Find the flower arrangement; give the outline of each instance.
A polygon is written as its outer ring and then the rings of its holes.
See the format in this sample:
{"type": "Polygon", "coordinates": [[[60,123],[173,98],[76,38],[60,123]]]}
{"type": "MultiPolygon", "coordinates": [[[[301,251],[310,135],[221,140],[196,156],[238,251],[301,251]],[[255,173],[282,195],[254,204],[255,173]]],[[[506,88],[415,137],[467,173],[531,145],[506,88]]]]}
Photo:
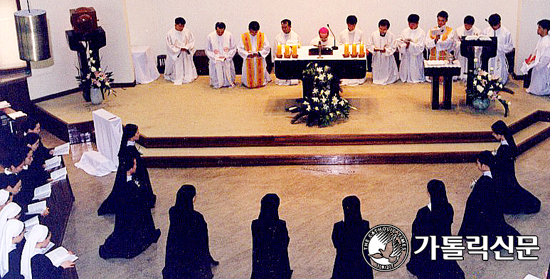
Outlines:
{"type": "Polygon", "coordinates": [[[88,50],[89,55],[87,59],[87,69],[79,70],[79,76],[76,77],[80,84],[81,88],[99,88],[104,99],[106,92],[109,96],[112,92],[115,96],[116,93],[111,86],[114,79],[112,78],[113,74],[112,72],[108,72],[99,67],[99,59],[95,59],[98,55],[92,50],[88,50]]]}
{"type": "Polygon", "coordinates": [[[507,117],[509,113],[509,106],[511,103],[504,100],[500,94],[499,95],[500,91],[506,91],[512,93],[514,93],[504,88],[504,84],[501,82],[501,78],[494,77],[488,72],[479,68],[474,72],[475,76],[473,80],[473,88],[472,92],[468,92],[470,98],[473,100],[472,103],[476,108],[481,109],[486,109],[491,101],[499,101],[503,106],[505,111],[504,116],[507,117]]]}
{"type": "Polygon", "coordinates": [[[294,124],[305,120],[308,127],[316,124],[320,127],[325,127],[340,119],[349,117],[350,109],[356,109],[345,99],[340,97],[340,80],[334,76],[329,66],[320,66],[316,63],[310,62],[303,72],[304,99],[299,101],[297,106],[290,107],[287,110],[293,113],[299,113],[292,119],[291,123],[294,124]]]}

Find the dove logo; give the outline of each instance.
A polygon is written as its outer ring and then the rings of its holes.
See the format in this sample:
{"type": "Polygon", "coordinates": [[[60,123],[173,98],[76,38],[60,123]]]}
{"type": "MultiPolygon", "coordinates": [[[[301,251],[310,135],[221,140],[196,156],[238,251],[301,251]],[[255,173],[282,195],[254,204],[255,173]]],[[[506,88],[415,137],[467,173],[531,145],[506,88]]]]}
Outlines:
{"type": "Polygon", "coordinates": [[[395,270],[401,266],[404,263],[408,256],[410,248],[408,240],[404,233],[400,229],[395,226],[386,224],[382,224],[374,227],[366,234],[363,240],[362,245],[363,256],[367,263],[374,269],[380,271],[387,272],[395,270]]]}

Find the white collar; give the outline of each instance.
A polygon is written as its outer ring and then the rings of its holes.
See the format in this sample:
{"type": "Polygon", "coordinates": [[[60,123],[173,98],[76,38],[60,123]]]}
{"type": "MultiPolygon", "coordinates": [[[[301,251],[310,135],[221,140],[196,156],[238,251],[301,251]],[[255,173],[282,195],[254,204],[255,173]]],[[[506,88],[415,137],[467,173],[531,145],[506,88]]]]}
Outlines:
{"type": "Polygon", "coordinates": [[[135,146],[135,141],[127,141],[127,146],[135,146]]]}
{"type": "Polygon", "coordinates": [[[487,176],[491,178],[493,178],[491,172],[492,171],[484,171],[483,174],[483,176],[487,176]]]}
{"type": "Polygon", "coordinates": [[[432,211],[432,207],[431,203],[428,203],[427,207],[428,207],[430,211],[432,211]]]}
{"type": "Polygon", "coordinates": [[[5,167],[4,172],[6,175],[10,175],[14,174],[14,173],[10,171],[8,170],[10,169],[6,168],[5,167]]]}
{"type": "Polygon", "coordinates": [[[501,141],[501,145],[509,145],[508,142],[504,139],[502,140],[501,141]]]}
{"type": "Polygon", "coordinates": [[[23,170],[28,170],[29,166],[28,165],[24,165],[23,168],[23,170]]]}
{"type": "Polygon", "coordinates": [[[128,182],[132,180],[132,175],[127,175],[126,181],[128,182]]]}

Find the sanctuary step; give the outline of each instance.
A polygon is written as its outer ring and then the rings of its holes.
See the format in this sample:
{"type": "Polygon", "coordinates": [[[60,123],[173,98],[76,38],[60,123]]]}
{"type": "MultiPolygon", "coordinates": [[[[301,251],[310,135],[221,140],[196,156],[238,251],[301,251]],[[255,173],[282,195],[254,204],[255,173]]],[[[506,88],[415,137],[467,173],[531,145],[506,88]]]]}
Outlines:
{"type": "MultiPolygon", "coordinates": [[[[183,148],[150,148],[140,147],[140,151],[150,167],[215,167],[238,166],[284,165],[345,164],[434,163],[449,163],[474,162],[476,154],[484,150],[495,150],[498,146],[498,142],[439,143],[432,143],[365,145],[299,146],[263,146],[183,148]]],[[[539,121],[518,131],[514,136],[521,153],[538,143],[544,140],[550,136],[550,123],[539,121]]]]}

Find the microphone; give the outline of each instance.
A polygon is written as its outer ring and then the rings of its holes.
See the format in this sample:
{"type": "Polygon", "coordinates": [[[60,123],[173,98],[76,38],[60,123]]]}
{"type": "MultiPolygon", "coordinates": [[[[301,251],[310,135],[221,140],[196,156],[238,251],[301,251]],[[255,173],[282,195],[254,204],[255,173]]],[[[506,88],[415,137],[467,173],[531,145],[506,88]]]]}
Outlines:
{"type": "Polygon", "coordinates": [[[334,46],[332,48],[333,50],[337,50],[338,48],[338,46],[336,46],[336,37],[332,30],[331,29],[328,23],[327,22],[327,26],[331,33],[332,33],[334,40],[334,46]]]}

